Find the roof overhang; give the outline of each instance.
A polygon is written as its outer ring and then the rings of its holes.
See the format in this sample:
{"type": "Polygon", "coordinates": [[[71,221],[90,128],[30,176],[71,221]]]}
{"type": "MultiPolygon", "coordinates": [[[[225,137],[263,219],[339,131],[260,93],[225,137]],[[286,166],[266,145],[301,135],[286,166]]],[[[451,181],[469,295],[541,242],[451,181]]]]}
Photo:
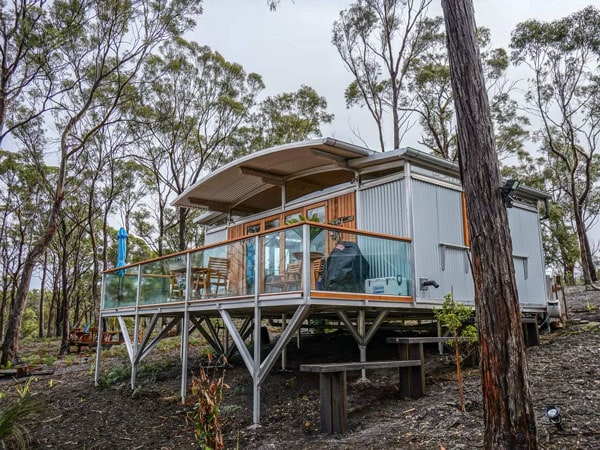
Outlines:
{"type": "Polygon", "coordinates": [[[267,210],[281,206],[283,202],[289,202],[304,196],[355,179],[356,169],[349,165],[352,160],[373,155],[374,151],[330,138],[321,138],[274,147],[251,154],[230,163],[216,170],[189,188],[173,201],[174,206],[205,209],[209,211],[243,216],[267,210]],[[285,199],[282,198],[282,189],[285,185],[285,199]]]}
{"type": "MultiPolygon", "coordinates": [[[[448,175],[460,179],[459,164],[408,147],[381,153],[330,138],[322,138],[278,146],[253,153],[221,167],[190,187],[174,200],[173,206],[202,209],[206,211],[196,222],[201,223],[211,223],[229,216],[242,217],[274,209],[308,195],[355,180],[357,175],[366,173],[383,174],[388,170],[397,170],[407,162],[431,170],[435,173],[448,175]]],[[[532,201],[542,200],[547,201],[549,194],[521,185],[518,190],[518,197],[532,201]]]]}

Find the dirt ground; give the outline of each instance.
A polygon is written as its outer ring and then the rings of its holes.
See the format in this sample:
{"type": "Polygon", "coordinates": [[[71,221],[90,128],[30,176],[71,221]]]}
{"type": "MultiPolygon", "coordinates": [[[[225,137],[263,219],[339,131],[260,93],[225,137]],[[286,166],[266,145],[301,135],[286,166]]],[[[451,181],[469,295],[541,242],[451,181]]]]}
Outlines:
{"type": "MultiPolygon", "coordinates": [[[[483,415],[478,368],[465,369],[464,387],[467,413],[460,413],[453,361],[448,355],[438,355],[432,347],[427,354],[427,395],[417,400],[400,399],[397,394],[397,371],[376,371],[368,374],[369,382],[356,381],[360,373],[348,373],[348,394],[349,398],[348,431],[345,435],[325,435],[319,431],[319,407],[318,374],[297,371],[300,363],[326,362],[326,355],[337,355],[338,360],[349,361],[358,359],[357,347],[348,335],[336,333],[332,335],[306,337],[300,350],[292,341],[288,354],[288,370],[282,371],[276,366],[262,387],[261,427],[251,427],[252,411],[252,381],[241,359],[233,358],[224,378],[231,388],[225,391],[221,415],[227,448],[254,449],[351,449],[359,448],[428,449],[474,449],[483,447],[483,415]]],[[[114,348],[104,354],[102,362],[102,387],[95,387],[93,381],[94,354],[71,355],[55,362],[53,374],[36,376],[31,383],[30,389],[45,407],[29,424],[31,449],[198,449],[189,415],[194,407],[179,403],[180,371],[175,344],[153,351],[149,361],[140,365],[135,392],[130,390],[127,359],[123,348],[114,348]]],[[[540,449],[600,449],[600,292],[586,292],[580,289],[569,292],[567,297],[571,322],[566,327],[541,335],[541,345],[527,349],[527,355],[540,449]],[[562,431],[550,423],[544,414],[549,404],[561,407],[564,422],[562,431]]],[[[375,353],[383,358],[395,356],[396,349],[385,343],[385,335],[375,337],[368,350],[369,356],[375,353]]],[[[0,391],[9,396],[15,395],[17,385],[26,381],[0,378],[0,391]]],[[[24,350],[20,353],[48,351],[39,346],[55,346],[57,342],[45,342],[24,350]]],[[[200,357],[190,362],[191,372],[197,373],[200,357]]]]}

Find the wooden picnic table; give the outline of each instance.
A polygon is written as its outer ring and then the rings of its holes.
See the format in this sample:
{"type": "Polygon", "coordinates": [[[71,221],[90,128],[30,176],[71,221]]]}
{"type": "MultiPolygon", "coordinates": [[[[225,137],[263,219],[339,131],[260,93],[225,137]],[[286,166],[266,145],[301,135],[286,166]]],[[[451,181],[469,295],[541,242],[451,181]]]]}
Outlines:
{"type": "MultiPolygon", "coordinates": [[[[98,335],[98,328],[90,328],[88,332],[81,329],[71,329],[69,336],[69,351],[72,346],[77,347],[77,353],[80,353],[82,347],[87,347],[92,349],[97,345],[98,335]]],[[[102,331],[101,344],[104,347],[109,347],[113,345],[118,345],[124,343],[120,332],[116,331],[102,331]]]]}

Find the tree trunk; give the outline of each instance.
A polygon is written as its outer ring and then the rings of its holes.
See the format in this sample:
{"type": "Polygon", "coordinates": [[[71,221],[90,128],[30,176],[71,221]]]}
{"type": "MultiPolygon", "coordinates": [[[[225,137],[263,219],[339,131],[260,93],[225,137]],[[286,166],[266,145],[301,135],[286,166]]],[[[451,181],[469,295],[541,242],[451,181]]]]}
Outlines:
{"type": "Polygon", "coordinates": [[[58,309],[57,322],[57,336],[61,335],[61,346],[59,351],[59,355],[63,355],[68,348],[66,346],[68,342],[69,326],[69,298],[70,294],[68,274],[68,262],[69,258],[68,243],[69,237],[67,231],[65,222],[61,221],[61,226],[63,237],[62,250],[62,254],[59,262],[61,274],[61,297],[58,309]]]}
{"type": "Polygon", "coordinates": [[[457,117],[459,160],[466,201],[468,221],[471,235],[471,248],[477,321],[479,328],[479,337],[485,428],[484,446],[488,449],[537,449],[535,419],[528,382],[523,339],[512,255],[512,246],[506,209],[500,190],[500,179],[491,116],[475,34],[475,21],[472,1],[454,0],[442,0],[446,25],[448,49],[454,98],[457,117]]]}
{"type": "Polygon", "coordinates": [[[589,273],[590,271],[590,276],[592,283],[597,282],[598,278],[596,272],[595,265],[593,259],[593,253],[591,249],[587,232],[584,232],[583,237],[584,241],[584,245],[586,249],[587,262],[589,273]]]}
{"type": "MultiPolygon", "coordinates": [[[[51,301],[49,309],[48,319],[47,326],[47,336],[56,336],[55,328],[54,326],[57,313],[59,297],[59,286],[58,277],[56,273],[54,273],[52,285],[51,297],[51,301]]],[[[57,266],[57,259],[55,255],[53,258],[53,267],[56,268],[57,266]]]]}
{"type": "Polygon", "coordinates": [[[62,185],[59,184],[53,205],[51,209],[47,226],[44,234],[27,255],[25,259],[16,295],[11,307],[8,321],[8,325],[2,346],[2,355],[0,359],[0,366],[4,366],[9,362],[13,363],[16,362],[19,336],[23,314],[26,304],[27,297],[33,271],[38,260],[50,243],[56,232],[59,220],[59,216],[63,199],[63,192],[62,185]]]}
{"type": "Polygon", "coordinates": [[[585,227],[581,212],[581,209],[577,198],[573,195],[573,216],[576,226],[576,230],[578,238],[580,253],[582,272],[585,286],[590,286],[592,283],[591,269],[589,263],[590,259],[588,253],[588,248],[586,245],[585,227]]]}
{"type": "Polygon", "coordinates": [[[185,238],[186,234],[186,230],[187,222],[186,224],[187,213],[186,208],[179,208],[179,237],[179,251],[184,251],[187,247],[186,239],[185,238]]]}
{"type": "Polygon", "coordinates": [[[46,279],[47,273],[47,263],[48,255],[47,250],[44,254],[44,260],[43,264],[40,291],[39,317],[38,324],[38,337],[43,340],[44,337],[44,316],[45,286],[46,279]]]}

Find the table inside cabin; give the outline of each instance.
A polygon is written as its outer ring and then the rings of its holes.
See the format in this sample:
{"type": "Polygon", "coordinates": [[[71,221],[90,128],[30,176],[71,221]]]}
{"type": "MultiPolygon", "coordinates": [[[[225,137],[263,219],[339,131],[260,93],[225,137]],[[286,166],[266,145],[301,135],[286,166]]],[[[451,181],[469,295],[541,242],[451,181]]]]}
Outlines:
{"type": "MultiPolygon", "coordinates": [[[[195,292],[197,290],[201,280],[205,277],[210,268],[201,266],[191,267],[191,276],[190,283],[192,287],[192,292],[195,292]]],[[[172,274],[178,279],[186,279],[187,271],[185,267],[171,270],[172,274]]],[[[200,298],[199,294],[197,298],[200,298]]],[[[185,289],[182,291],[185,292],[185,289]]]]}

